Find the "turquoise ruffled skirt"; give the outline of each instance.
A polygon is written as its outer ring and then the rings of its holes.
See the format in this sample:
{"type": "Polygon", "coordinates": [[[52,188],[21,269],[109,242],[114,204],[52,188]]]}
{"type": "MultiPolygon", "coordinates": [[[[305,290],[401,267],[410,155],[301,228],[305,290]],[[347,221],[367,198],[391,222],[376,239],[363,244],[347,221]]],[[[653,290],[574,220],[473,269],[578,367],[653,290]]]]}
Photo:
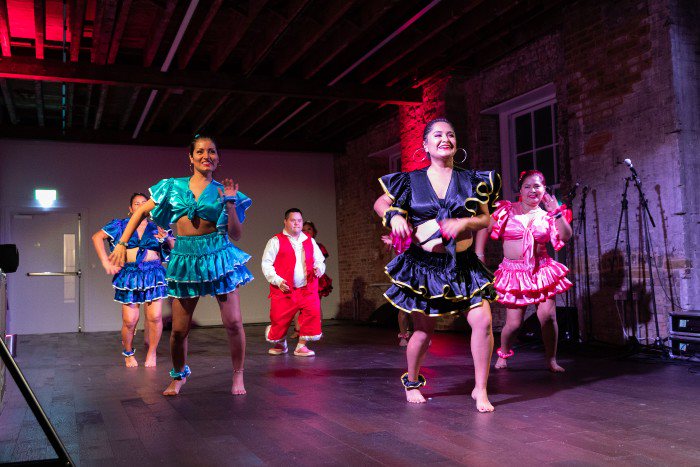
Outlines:
{"type": "Polygon", "coordinates": [[[215,232],[210,234],[198,236],[178,236],[171,254],[167,269],[168,295],[177,298],[186,298],[210,295],[219,295],[228,293],[252,280],[253,276],[245,265],[251,256],[233,245],[225,233],[215,232]]]}
{"type": "Polygon", "coordinates": [[[124,304],[138,304],[155,301],[164,298],[168,296],[168,291],[166,279],[166,272],[160,261],[147,261],[138,263],[132,262],[125,263],[121,270],[115,275],[112,282],[115,290],[115,301],[124,304]]]}

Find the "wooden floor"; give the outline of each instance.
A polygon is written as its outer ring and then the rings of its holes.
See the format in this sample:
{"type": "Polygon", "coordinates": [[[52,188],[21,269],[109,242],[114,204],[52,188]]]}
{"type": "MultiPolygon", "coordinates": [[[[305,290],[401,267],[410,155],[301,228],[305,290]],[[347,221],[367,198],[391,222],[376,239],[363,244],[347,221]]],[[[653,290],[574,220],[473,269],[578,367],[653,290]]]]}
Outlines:
{"type": "MultiPolygon", "coordinates": [[[[394,331],[350,324],[325,326],[325,340],[315,346],[317,357],[268,356],[262,326],[247,326],[246,397],[229,395],[231,367],[223,328],[195,329],[190,338],[190,364],[193,374],[178,398],[165,398],[159,393],[168,383],[167,335],[161,343],[157,369],[123,368],[117,333],[99,333],[23,336],[19,344],[19,364],[78,466],[206,465],[472,465],[700,465],[700,379],[698,367],[594,353],[587,349],[563,355],[560,361],[569,371],[559,376],[542,369],[542,352],[534,348],[521,348],[508,371],[492,372],[488,387],[496,410],[494,414],[478,414],[469,396],[474,381],[466,336],[450,333],[436,333],[426,364],[428,404],[419,406],[406,404],[399,379],[405,368],[404,351],[398,347],[394,331]]],[[[0,463],[54,457],[53,451],[10,378],[0,422],[0,463]]]]}

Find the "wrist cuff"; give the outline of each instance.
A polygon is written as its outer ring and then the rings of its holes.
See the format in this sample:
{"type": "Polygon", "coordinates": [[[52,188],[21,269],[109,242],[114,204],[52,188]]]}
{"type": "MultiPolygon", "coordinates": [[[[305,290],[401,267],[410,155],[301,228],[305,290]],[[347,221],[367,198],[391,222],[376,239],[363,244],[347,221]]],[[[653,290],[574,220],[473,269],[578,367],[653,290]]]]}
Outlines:
{"type": "Polygon", "coordinates": [[[384,227],[391,228],[390,224],[391,220],[395,215],[399,215],[407,219],[408,212],[404,210],[393,206],[385,211],[383,218],[383,223],[384,227]]]}

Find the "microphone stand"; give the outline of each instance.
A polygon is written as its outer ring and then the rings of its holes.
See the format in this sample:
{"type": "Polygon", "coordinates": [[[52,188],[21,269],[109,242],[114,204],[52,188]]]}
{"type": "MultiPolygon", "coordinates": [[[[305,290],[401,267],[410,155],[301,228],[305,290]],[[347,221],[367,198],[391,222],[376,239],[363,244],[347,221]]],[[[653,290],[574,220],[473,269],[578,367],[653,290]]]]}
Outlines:
{"type": "Polygon", "coordinates": [[[652,227],[656,227],[648,206],[648,202],[642,190],[642,183],[638,176],[634,173],[633,179],[639,195],[640,204],[643,208],[641,213],[642,219],[643,235],[643,239],[645,246],[649,276],[650,292],[656,335],[653,346],[654,348],[663,352],[665,350],[664,345],[665,339],[661,339],[657,307],[655,295],[654,277],[653,276],[651,248],[651,238],[648,223],[651,223],[652,227]]]}
{"type": "MultiPolygon", "coordinates": [[[[623,215],[625,222],[626,246],[627,278],[627,298],[624,305],[623,316],[627,316],[627,306],[630,305],[630,315],[634,314],[634,308],[632,304],[633,293],[632,292],[632,278],[631,255],[630,234],[628,208],[627,191],[632,177],[626,177],[624,190],[622,195],[620,216],[617,231],[614,252],[618,252],[619,239],[622,225],[623,215]]],[[[635,348],[638,345],[636,323],[635,318],[635,331],[633,336],[628,338],[635,348]]],[[[611,273],[614,274],[616,269],[617,255],[614,254],[611,273]]],[[[624,322],[622,324],[624,328],[624,322]]]]}
{"type": "Polygon", "coordinates": [[[588,188],[587,186],[582,190],[581,203],[578,218],[578,228],[579,232],[583,231],[584,252],[585,292],[585,307],[588,324],[587,340],[590,341],[594,340],[593,327],[593,320],[591,306],[590,283],[590,273],[588,255],[587,241],[586,200],[588,188]]]}

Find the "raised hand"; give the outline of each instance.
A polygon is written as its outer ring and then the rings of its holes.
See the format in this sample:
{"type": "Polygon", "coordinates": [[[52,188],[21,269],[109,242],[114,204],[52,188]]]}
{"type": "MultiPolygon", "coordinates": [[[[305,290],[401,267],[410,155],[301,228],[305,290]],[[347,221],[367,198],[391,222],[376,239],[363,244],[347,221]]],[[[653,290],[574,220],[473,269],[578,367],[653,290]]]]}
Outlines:
{"type": "Polygon", "coordinates": [[[559,206],[559,204],[556,198],[548,193],[543,194],[542,202],[544,207],[547,212],[550,212],[556,210],[559,206]]]}
{"type": "Polygon", "coordinates": [[[156,234],[154,235],[156,239],[161,240],[167,238],[169,234],[167,231],[159,226],[156,234]]]}
{"type": "Polygon", "coordinates": [[[234,183],[233,179],[224,179],[222,182],[224,186],[224,190],[218,189],[221,198],[226,197],[236,197],[238,192],[238,187],[239,187],[238,183],[234,183]]]}

